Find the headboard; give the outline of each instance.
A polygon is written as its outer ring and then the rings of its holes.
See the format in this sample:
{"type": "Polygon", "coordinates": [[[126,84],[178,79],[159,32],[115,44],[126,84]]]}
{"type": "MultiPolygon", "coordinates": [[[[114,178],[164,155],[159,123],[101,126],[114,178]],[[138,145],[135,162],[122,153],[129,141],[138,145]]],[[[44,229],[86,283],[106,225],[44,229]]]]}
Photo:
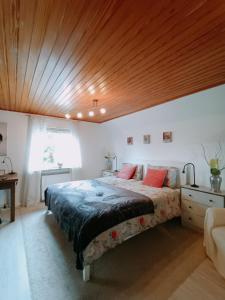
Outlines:
{"type": "Polygon", "coordinates": [[[186,174],[184,174],[182,173],[183,167],[185,164],[185,162],[177,161],[159,160],[152,160],[134,159],[131,161],[126,161],[123,163],[141,164],[144,166],[144,172],[143,170],[144,175],[145,175],[147,168],[147,166],[148,164],[154,166],[166,166],[175,167],[179,170],[178,179],[178,184],[182,185],[186,184],[186,174]]]}

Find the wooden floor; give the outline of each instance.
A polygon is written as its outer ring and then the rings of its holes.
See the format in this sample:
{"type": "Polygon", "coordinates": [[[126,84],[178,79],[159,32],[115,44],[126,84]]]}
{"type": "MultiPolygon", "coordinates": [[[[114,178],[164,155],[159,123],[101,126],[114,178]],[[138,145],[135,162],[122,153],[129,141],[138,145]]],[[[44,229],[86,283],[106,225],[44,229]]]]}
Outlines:
{"type": "Polygon", "coordinates": [[[225,281],[215,270],[212,264],[204,255],[202,244],[202,236],[181,228],[179,224],[166,224],[143,234],[119,246],[108,254],[104,255],[95,266],[94,273],[94,279],[88,283],[83,283],[79,272],[73,268],[74,254],[58,227],[53,218],[46,218],[44,210],[18,209],[16,222],[5,225],[0,227],[0,299],[9,300],[45,300],[108,299],[117,299],[188,300],[219,300],[225,299],[225,281]],[[47,251],[49,252],[46,262],[46,268],[42,260],[47,251]],[[148,245],[149,238],[154,240],[154,244],[148,245]],[[120,258],[124,264],[117,264],[120,258]],[[168,250],[168,258],[164,255],[168,250]],[[173,246],[167,241],[173,241],[173,246]],[[43,250],[41,243],[45,244],[43,250]],[[49,254],[53,255],[48,260],[49,254]],[[179,246],[183,241],[183,247],[179,246]],[[185,238],[181,239],[183,233],[185,238]]]}
{"type": "Polygon", "coordinates": [[[188,300],[192,299],[205,300],[205,299],[210,300],[225,300],[225,280],[218,274],[213,266],[212,262],[210,260],[206,259],[185,281],[173,294],[168,300],[188,300]]]}

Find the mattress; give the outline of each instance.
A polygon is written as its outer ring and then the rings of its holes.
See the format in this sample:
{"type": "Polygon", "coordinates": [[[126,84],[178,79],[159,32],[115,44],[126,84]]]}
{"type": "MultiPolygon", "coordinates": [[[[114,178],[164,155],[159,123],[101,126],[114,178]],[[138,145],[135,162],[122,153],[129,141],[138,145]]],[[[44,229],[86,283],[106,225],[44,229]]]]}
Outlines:
{"type": "Polygon", "coordinates": [[[96,179],[114,186],[123,188],[138,193],[142,194],[148,197],[153,201],[154,207],[154,214],[147,214],[130,219],[119,224],[103,232],[93,239],[83,252],[84,265],[88,265],[92,263],[104,254],[105,252],[126,240],[146,230],[175,217],[179,217],[181,213],[180,204],[180,193],[179,189],[172,189],[167,187],[159,188],[155,188],[144,185],[142,181],[131,180],[127,180],[111,176],[96,179]]]}

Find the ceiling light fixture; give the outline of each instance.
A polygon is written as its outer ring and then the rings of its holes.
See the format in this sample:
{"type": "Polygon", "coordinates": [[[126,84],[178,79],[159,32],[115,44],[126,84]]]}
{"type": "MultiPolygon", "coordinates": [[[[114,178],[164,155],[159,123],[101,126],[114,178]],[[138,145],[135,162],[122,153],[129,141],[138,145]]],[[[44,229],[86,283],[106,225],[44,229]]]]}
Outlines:
{"type": "Polygon", "coordinates": [[[84,115],[80,112],[78,113],[77,114],[77,118],[81,119],[83,116],[84,115]]]}
{"type": "Polygon", "coordinates": [[[89,111],[88,115],[91,117],[95,116],[94,115],[94,112],[93,111],[89,111]]]}
{"type": "Polygon", "coordinates": [[[105,108],[101,108],[100,111],[101,114],[105,114],[106,113],[106,109],[105,108]]]}
{"type": "MultiPolygon", "coordinates": [[[[93,103],[92,105],[93,107],[91,112],[90,110],[88,114],[91,118],[92,117],[95,115],[98,105],[98,99],[93,99],[92,101],[93,103]]],[[[101,114],[105,114],[106,113],[106,109],[102,107],[99,111],[101,114]]]]}
{"type": "Polygon", "coordinates": [[[68,119],[72,118],[71,117],[71,116],[68,112],[66,115],[65,113],[65,118],[68,119]]]}
{"type": "MultiPolygon", "coordinates": [[[[92,109],[88,111],[88,115],[89,117],[93,117],[98,114],[100,113],[102,115],[106,113],[106,109],[103,107],[102,106],[99,110],[98,108],[98,104],[99,100],[97,99],[93,99],[92,102],[92,109]]],[[[82,112],[78,112],[76,115],[78,119],[79,119],[83,118],[83,114],[82,112]]]]}

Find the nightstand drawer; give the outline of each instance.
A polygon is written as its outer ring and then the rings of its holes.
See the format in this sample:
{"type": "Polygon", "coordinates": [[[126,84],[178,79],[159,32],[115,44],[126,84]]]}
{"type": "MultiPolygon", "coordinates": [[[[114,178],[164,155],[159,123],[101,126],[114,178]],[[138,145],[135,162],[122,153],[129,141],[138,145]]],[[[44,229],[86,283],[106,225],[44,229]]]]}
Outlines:
{"type": "Polygon", "coordinates": [[[202,192],[189,189],[182,188],[182,198],[196,202],[200,203],[208,207],[224,207],[224,197],[218,195],[202,192]]]}
{"type": "Polygon", "coordinates": [[[204,217],[195,215],[187,212],[183,212],[182,215],[182,223],[185,227],[185,225],[189,227],[196,228],[198,228],[202,230],[204,229],[204,217]]]}
{"type": "Polygon", "coordinates": [[[190,200],[184,197],[183,196],[181,205],[182,209],[182,212],[188,212],[192,214],[192,213],[197,215],[200,216],[204,217],[205,216],[205,212],[207,208],[207,206],[200,204],[196,202],[190,200]]]}

